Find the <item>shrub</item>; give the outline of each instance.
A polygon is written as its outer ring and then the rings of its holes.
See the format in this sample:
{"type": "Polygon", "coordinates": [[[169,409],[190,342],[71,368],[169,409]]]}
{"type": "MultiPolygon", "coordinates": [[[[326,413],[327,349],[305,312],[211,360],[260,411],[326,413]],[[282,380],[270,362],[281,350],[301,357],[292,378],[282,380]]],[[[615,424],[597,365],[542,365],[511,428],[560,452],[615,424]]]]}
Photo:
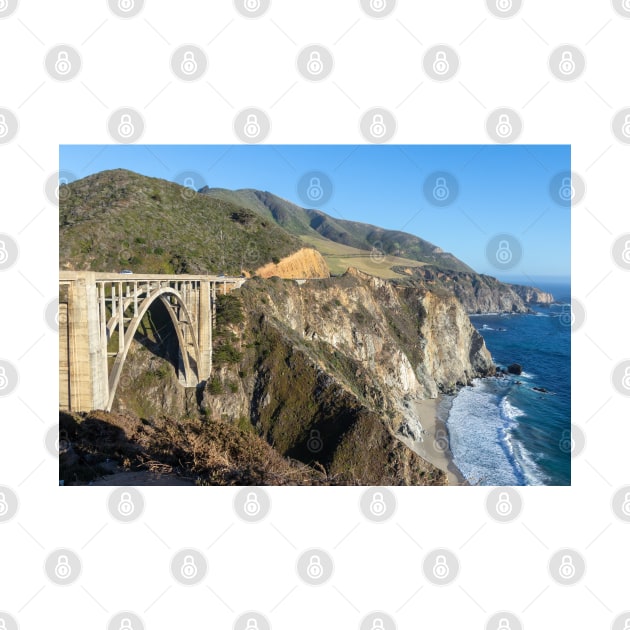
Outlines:
{"type": "Polygon", "coordinates": [[[242,306],[240,298],[235,295],[227,293],[229,294],[217,295],[216,314],[217,326],[220,327],[231,324],[237,324],[243,322],[244,319],[242,311],[242,306]]]}
{"type": "Polygon", "coordinates": [[[218,395],[223,393],[223,388],[221,382],[217,377],[213,377],[208,384],[207,388],[208,392],[212,395],[218,395]]]}
{"type": "Polygon", "coordinates": [[[213,360],[216,364],[227,363],[239,363],[243,355],[229,343],[224,343],[216,348],[213,353],[213,360]]]}

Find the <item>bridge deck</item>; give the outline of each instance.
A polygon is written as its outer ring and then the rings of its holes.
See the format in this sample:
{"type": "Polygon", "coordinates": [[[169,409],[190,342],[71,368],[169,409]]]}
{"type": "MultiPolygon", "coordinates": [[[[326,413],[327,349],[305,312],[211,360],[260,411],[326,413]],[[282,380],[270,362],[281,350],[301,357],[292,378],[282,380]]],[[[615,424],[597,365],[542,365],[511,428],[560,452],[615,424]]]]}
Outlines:
{"type": "Polygon", "coordinates": [[[234,283],[246,280],[246,277],[236,276],[202,275],[176,274],[149,274],[139,273],[125,274],[113,272],[64,271],[60,270],[59,275],[60,281],[71,281],[92,274],[95,280],[112,282],[127,281],[159,280],[164,281],[198,281],[221,282],[234,283]]]}

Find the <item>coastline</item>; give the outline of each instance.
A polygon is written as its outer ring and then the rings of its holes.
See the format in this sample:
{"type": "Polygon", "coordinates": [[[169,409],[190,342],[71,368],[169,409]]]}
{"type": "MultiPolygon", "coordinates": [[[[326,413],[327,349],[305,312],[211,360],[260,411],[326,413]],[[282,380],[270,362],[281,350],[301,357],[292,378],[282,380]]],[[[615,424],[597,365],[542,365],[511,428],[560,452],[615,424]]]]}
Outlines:
{"type": "Polygon", "coordinates": [[[422,427],[423,441],[409,441],[409,447],[421,457],[447,474],[448,484],[456,486],[461,485],[469,485],[466,479],[454,463],[452,453],[448,444],[448,431],[444,419],[439,412],[445,409],[444,403],[449,404],[441,394],[437,398],[414,401],[411,404],[417,418],[422,427]]]}

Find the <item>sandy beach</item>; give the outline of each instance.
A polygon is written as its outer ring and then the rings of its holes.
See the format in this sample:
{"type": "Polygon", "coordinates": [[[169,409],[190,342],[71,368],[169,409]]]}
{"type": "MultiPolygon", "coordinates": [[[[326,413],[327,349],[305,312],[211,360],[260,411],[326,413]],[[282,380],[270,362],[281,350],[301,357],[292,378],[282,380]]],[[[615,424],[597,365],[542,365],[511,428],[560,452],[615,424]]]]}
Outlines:
{"type": "Polygon", "coordinates": [[[452,455],[448,443],[448,432],[444,423],[439,417],[438,410],[442,397],[415,401],[412,405],[421,424],[424,432],[422,442],[417,441],[410,444],[411,449],[424,459],[446,473],[449,485],[467,485],[465,478],[453,463],[452,455]]]}

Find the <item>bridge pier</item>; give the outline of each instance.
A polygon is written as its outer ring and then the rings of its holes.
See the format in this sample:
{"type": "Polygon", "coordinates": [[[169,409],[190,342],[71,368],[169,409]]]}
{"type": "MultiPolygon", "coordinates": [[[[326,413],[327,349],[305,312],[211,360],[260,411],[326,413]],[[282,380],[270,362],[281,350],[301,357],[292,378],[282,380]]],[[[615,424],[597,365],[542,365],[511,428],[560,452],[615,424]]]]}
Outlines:
{"type": "Polygon", "coordinates": [[[212,369],[212,319],[210,289],[210,282],[202,281],[199,286],[199,305],[198,328],[199,350],[199,377],[200,381],[207,380],[210,376],[212,369]]]}
{"type": "Polygon", "coordinates": [[[94,273],[87,272],[81,277],[67,285],[67,302],[62,309],[66,314],[65,322],[60,319],[60,327],[66,327],[60,334],[60,362],[67,365],[67,387],[60,388],[60,409],[71,410],[105,409],[109,393],[108,389],[106,348],[101,342],[101,332],[97,291],[94,273]]]}

